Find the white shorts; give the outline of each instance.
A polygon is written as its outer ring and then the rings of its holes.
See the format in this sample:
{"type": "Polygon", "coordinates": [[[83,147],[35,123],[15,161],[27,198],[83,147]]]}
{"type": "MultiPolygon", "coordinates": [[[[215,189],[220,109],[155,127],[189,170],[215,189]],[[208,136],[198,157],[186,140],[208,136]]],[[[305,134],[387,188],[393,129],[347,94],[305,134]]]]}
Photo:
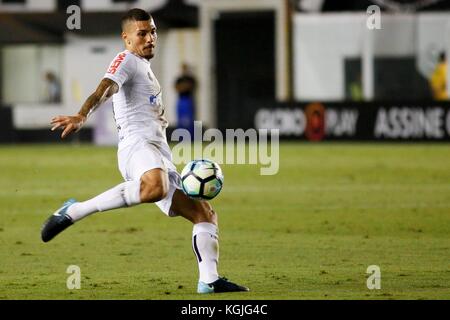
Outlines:
{"type": "Polygon", "coordinates": [[[133,181],[140,180],[142,175],[148,171],[157,168],[161,168],[168,174],[169,182],[169,189],[166,197],[163,199],[155,203],[165,214],[172,217],[177,215],[170,210],[172,202],[172,198],[176,189],[181,189],[181,178],[171,160],[171,152],[167,143],[161,143],[155,144],[143,138],[137,138],[131,143],[127,142],[127,146],[118,150],[118,163],[119,169],[125,181],[133,181]]]}

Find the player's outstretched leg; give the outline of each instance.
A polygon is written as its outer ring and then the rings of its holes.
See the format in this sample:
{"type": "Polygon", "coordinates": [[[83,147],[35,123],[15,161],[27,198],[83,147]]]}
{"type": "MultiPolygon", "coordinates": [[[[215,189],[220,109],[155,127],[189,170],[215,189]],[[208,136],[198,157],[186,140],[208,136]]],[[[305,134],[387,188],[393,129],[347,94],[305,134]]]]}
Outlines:
{"type": "Polygon", "coordinates": [[[48,242],[58,234],[74,223],[96,212],[100,212],[120,208],[133,206],[143,202],[153,202],[158,201],[164,197],[166,173],[161,169],[152,169],[146,173],[143,180],[134,180],[124,182],[112,188],[93,198],[83,202],[77,202],[72,199],[68,201],[51,216],[47,220],[44,224],[41,231],[41,237],[44,242],[48,242]]]}
{"type": "Polygon", "coordinates": [[[44,224],[41,231],[41,237],[44,242],[48,242],[61,232],[74,223],[93,213],[131,206],[141,203],[140,196],[140,181],[127,181],[116,186],[93,198],[83,202],[77,202],[72,199],[68,201],[51,216],[47,220],[44,224]]]}
{"type": "Polygon", "coordinates": [[[176,190],[173,196],[171,210],[177,214],[189,220],[194,224],[193,231],[192,244],[193,250],[196,256],[199,268],[199,280],[197,290],[198,293],[215,293],[228,292],[249,291],[248,288],[234,283],[223,277],[219,277],[217,269],[219,254],[217,216],[208,202],[192,200],[188,197],[180,190],[176,190]]]}

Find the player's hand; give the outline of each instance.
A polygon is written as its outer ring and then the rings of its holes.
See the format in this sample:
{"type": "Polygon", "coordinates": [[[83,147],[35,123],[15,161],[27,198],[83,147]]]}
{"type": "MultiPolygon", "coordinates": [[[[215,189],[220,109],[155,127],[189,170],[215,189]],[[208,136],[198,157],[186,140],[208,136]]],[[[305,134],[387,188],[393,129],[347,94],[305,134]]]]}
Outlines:
{"type": "Polygon", "coordinates": [[[79,115],[71,116],[60,116],[54,117],[51,121],[52,126],[54,126],[50,129],[53,131],[59,128],[63,129],[63,131],[60,138],[64,138],[71,133],[79,131],[86,120],[86,117],[82,115],[78,114],[79,115]]]}

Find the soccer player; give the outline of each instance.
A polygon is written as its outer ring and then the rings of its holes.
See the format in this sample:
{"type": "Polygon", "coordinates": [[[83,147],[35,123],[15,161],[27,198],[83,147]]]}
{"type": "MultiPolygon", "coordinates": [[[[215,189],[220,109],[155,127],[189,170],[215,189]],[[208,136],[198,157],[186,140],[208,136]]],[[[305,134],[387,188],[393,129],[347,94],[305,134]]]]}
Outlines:
{"type": "Polygon", "coordinates": [[[93,94],[89,96],[77,114],[73,116],[58,116],[52,119],[52,130],[62,129],[61,139],[79,130],[94,110],[112,96],[113,100],[114,115],[119,135],[118,156],[119,169],[125,181],[93,198],[83,202],[70,199],[44,222],[41,232],[42,241],[48,242],[69,226],[93,213],[137,205],[143,203],[155,203],[167,216],[182,216],[193,223],[192,246],[198,262],[199,272],[198,293],[208,293],[248,291],[246,287],[238,285],[218,275],[217,267],[219,255],[218,248],[218,238],[217,215],[209,203],[205,201],[196,201],[186,196],[180,189],[180,177],[172,161],[172,155],[166,139],[165,130],[168,124],[164,116],[164,109],[160,84],[151,70],[151,65],[149,60],[153,58],[157,39],[157,30],[154,20],[146,11],[139,9],[130,9],[122,19],[122,37],[126,50],[118,54],[110,65],[104,77],[93,94]]]}

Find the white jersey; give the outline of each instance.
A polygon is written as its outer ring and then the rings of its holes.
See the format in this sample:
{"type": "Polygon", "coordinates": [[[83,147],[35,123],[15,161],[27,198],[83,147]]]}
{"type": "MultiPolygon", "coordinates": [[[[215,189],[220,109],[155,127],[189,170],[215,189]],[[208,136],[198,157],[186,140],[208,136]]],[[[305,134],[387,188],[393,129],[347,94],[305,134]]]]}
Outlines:
{"type": "Polygon", "coordinates": [[[161,86],[152,71],[148,60],[137,55],[127,50],[125,50],[117,55],[109,67],[104,77],[113,80],[119,87],[119,91],[113,95],[113,109],[119,137],[119,149],[126,146],[136,138],[143,138],[156,144],[167,143],[165,132],[168,123],[164,116],[164,107],[162,101],[162,97],[161,86]]]}

